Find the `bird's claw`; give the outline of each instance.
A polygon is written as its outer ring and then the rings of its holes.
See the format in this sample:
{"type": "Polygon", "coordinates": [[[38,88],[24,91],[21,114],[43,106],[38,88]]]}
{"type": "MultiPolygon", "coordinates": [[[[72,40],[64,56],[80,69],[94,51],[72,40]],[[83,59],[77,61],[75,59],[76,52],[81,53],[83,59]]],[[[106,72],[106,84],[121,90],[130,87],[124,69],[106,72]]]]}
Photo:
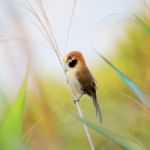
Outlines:
{"type": "Polygon", "coordinates": [[[75,103],[79,102],[78,98],[77,100],[74,100],[74,104],[77,104],[75,103]]]}
{"type": "Polygon", "coordinates": [[[75,105],[78,101],[79,103],[79,99],[78,99],[74,97],[73,100],[73,101],[75,105]]]}

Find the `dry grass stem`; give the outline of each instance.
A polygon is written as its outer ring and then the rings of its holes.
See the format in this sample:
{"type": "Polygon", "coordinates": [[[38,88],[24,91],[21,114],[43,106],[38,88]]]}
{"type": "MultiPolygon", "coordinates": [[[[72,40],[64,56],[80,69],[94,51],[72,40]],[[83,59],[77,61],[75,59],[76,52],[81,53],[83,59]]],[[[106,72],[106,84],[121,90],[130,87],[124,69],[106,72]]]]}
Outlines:
{"type": "Polygon", "coordinates": [[[66,50],[67,50],[69,38],[70,38],[70,35],[72,24],[74,14],[77,3],[77,0],[74,0],[72,9],[70,18],[68,27],[66,40],[64,52],[64,54],[66,50]]]}
{"type": "MultiPolygon", "coordinates": [[[[62,59],[62,56],[59,47],[52,31],[52,29],[51,24],[47,15],[45,9],[41,0],[35,0],[35,3],[38,8],[39,9],[35,9],[28,0],[25,0],[27,3],[30,9],[29,10],[30,13],[34,16],[41,26],[44,32],[44,34],[47,38],[48,41],[52,48],[52,49],[55,53],[59,61],[61,66],[62,66],[64,73],[69,85],[69,80],[67,76],[66,69],[64,63],[62,59]]],[[[95,150],[93,142],[87,127],[84,123],[83,126],[83,127],[89,143],[91,150],[95,150]]],[[[69,33],[71,28],[73,15],[74,13],[75,8],[77,1],[75,0],[73,6],[73,7],[69,24],[67,36],[66,47],[68,42],[69,37],[69,33]]],[[[77,109],[79,114],[82,119],[83,117],[83,115],[81,107],[79,102],[76,102],[77,109]]],[[[72,91],[72,93],[74,97],[76,100],[78,99],[72,91]]]]}

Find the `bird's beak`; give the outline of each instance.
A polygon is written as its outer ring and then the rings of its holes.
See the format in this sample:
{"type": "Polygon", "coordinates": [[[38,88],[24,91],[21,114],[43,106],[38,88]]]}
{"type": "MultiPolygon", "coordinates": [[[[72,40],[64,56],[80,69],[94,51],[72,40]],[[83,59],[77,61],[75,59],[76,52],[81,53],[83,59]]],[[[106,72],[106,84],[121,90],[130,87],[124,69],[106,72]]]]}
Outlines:
{"type": "Polygon", "coordinates": [[[64,56],[63,60],[66,64],[67,62],[67,56],[64,56]]]}

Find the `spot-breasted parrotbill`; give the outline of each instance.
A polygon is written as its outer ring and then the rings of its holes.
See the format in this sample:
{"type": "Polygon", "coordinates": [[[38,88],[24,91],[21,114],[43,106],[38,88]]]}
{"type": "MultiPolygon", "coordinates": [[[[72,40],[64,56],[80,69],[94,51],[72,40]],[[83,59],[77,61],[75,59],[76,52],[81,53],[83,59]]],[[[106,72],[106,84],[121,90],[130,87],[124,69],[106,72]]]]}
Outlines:
{"type": "Polygon", "coordinates": [[[93,101],[93,102],[96,112],[97,117],[99,118],[102,123],[102,116],[99,104],[96,93],[96,85],[95,80],[88,68],[86,64],[85,60],[81,52],[77,51],[72,51],[70,52],[64,56],[64,61],[66,65],[66,69],[69,82],[70,87],[75,95],[78,99],[78,101],[81,97],[81,96],[85,94],[89,96],[93,101]]]}

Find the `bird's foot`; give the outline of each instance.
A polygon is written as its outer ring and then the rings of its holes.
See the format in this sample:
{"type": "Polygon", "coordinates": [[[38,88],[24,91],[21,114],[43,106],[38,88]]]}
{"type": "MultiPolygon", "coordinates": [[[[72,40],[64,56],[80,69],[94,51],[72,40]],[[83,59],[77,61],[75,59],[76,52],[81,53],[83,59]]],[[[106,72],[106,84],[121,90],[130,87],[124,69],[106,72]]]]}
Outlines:
{"type": "Polygon", "coordinates": [[[75,104],[80,101],[77,99],[75,101],[74,99],[74,104],[75,104]]]}
{"type": "Polygon", "coordinates": [[[78,101],[79,103],[79,99],[78,99],[74,97],[73,100],[73,101],[75,105],[78,101]]]}

